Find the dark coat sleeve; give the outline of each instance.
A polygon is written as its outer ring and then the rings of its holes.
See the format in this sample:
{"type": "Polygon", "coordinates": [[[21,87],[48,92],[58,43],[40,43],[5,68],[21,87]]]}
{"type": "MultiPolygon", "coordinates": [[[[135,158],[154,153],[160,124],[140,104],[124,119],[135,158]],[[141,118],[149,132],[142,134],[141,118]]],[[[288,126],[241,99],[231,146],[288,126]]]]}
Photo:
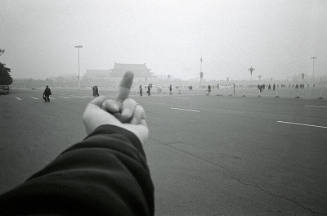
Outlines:
{"type": "Polygon", "coordinates": [[[22,215],[45,214],[68,215],[140,215],[144,216],[149,215],[154,215],[154,189],[142,145],[137,137],[127,130],[117,127],[109,125],[104,125],[99,127],[90,135],[81,142],[74,145],[63,152],[56,159],[43,169],[35,174],[18,187],[0,196],[0,215],[22,215]]]}

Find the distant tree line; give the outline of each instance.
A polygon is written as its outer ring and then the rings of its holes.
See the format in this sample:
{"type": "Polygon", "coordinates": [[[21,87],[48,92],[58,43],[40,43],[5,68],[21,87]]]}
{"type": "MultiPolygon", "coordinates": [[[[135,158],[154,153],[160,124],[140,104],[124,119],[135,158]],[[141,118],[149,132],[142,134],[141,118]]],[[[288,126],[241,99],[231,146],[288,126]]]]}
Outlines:
{"type": "Polygon", "coordinates": [[[4,66],[6,65],[0,62],[0,85],[8,85],[12,84],[13,80],[10,74],[10,68],[4,66]]]}
{"type": "MultiPolygon", "coordinates": [[[[11,72],[10,68],[4,66],[6,65],[0,62],[0,85],[8,85],[12,84],[13,80],[11,76],[10,75],[10,70],[11,72]]],[[[5,50],[4,49],[0,49],[0,56],[4,54],[5,50]]]]}

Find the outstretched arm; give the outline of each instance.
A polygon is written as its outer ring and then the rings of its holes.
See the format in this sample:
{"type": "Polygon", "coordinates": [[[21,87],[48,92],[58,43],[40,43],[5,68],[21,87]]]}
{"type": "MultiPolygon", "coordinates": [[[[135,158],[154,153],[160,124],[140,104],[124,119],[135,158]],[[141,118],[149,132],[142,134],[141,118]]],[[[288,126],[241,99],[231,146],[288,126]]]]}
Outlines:
{"type": "Polygon", "coordinates": [[[41,214],[64,215],[154,215],[154,189],[142,144],[148,138],[148,130],[145,120],[144,109],[133,100],[127,99],[128,95],[122,100],[108,100],[102,96],[93,100],[86,108],[83,119],[88,136],[82,141],[72,146],[59,155],[56,159],[43,169],[31,177],[21,185],[10,191],[0,196],[0,215],[22,215],[41,214]],[[114,113],[118,114],[123,121],[116,118],[114,113]]]}

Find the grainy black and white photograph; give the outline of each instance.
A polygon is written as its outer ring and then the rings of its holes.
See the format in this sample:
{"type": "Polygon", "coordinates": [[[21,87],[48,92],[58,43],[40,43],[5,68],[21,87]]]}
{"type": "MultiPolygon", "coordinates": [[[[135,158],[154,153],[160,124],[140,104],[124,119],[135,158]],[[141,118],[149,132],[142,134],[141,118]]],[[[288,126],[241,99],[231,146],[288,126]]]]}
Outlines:
{"type": "Polygon", "coordinates": [[[146,216],[317,216],[327,215],[327,0],[91,0],[0,0],[0,215],[49,216],[79,215],[146,216]]]}

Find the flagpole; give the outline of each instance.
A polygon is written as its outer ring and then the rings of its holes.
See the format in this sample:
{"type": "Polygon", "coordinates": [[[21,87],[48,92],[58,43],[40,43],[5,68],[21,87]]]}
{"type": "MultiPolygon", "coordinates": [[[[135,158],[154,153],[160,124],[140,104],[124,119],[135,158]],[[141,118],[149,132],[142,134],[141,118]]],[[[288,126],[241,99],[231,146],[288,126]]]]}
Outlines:
{"type": "Polygon", "coordinates": [[[202,66],[203,59],[201,55],[200,62],[200,88],[201,86],[202,81],[203,77],[202,66]]]}

